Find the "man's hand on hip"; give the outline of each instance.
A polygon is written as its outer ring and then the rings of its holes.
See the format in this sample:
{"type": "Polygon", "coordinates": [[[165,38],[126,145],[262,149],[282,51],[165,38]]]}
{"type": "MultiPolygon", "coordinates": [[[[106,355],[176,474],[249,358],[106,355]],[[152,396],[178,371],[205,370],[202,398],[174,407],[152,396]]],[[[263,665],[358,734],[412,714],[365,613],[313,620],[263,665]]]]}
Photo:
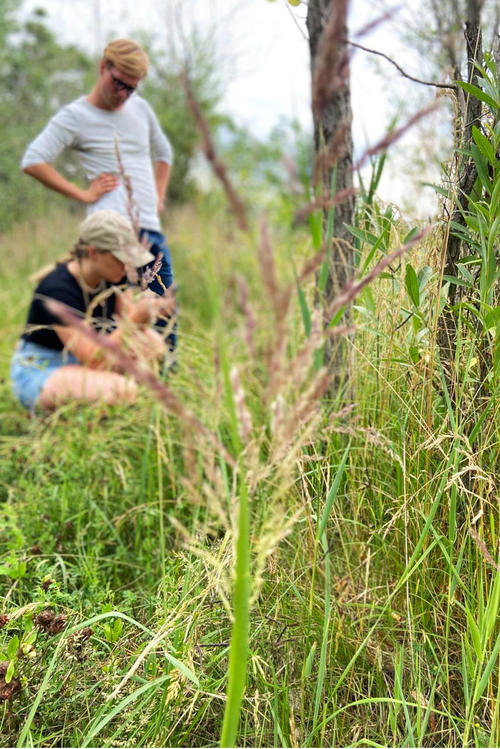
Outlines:
{"type": "Polygon", "coordinates": [[[119,178],[112,174],[107,173],[103,173],[93,180],[87,189],[82,191],[82,202],[91,204],[96,202],[102,195],[115,189],[119,184],[119,178]]]}

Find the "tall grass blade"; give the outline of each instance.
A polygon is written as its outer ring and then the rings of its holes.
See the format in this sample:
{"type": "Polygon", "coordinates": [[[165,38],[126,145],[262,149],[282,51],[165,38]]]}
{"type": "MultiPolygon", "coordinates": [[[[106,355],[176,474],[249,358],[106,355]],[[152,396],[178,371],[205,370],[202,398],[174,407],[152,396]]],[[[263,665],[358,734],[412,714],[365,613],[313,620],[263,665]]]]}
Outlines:
{"type": "Polygon", "coordinates": [[[58,662],[60,652],[64,643],[64,638],[61,637],[50,661],[43,679],[24,724],[21,729],[16,747],[25,747],[27,743],[27,739],[30,729],[39,706],[49,685],[52,674],[58,662]]]}
{"type": "Polygon", "coordinates": [[[321,539],[325,531],[327,522],[335,499],[337,495],[343,477],[348,456],[351,446],[350,440],[344,452],[340,463],[336,473],[335,478],[328,494],[318,528],[317,535],[317,540],[321,539]]]}
{"type": "MultiPolygon", "coordinates": [[[[326,668],[330,619],[331,617],[331,582],[330,555],[326,535],[324,532],[321,537],[321,546],[324,552],[325,566],[325,598],[322,640],[314,703],[313,726],[316,725],[318,717],[323,690],[326,668]]],[[[311,734],[311,739],[316,734],[314,726],[311,734]]]]}
{"type": "MultiPolygon", "coordinates": [[[[250,603],[250,519],[248,491],[244,471],[241,466],[238,482],[239,499],[237,540],[236,541],[236,563],[233,604],[234,619],[232,629],[229,657],[227,696],[220,742],[221,747],[235,747],[242,701],[246,682],[248,647],[250,603]]],[[[242,446],[238,430],[238,420],[230,378],[229,365],[225,350],[221,345],[221,365],[223,376],[226,400],[230,416],[230,425],[234,451],[240,456],[242,446]]]]}
{"type": "Polygon", "coordinates": [[[143,694],[160,686],[166,681],[171,678],[169,673],[143,685],[138,689],[124,698],[103,717],[99,720],[94,722],[91,726],[81,745],[83,748],[88,747],[92,741],[108,723],[112,720],[143,694]]]}

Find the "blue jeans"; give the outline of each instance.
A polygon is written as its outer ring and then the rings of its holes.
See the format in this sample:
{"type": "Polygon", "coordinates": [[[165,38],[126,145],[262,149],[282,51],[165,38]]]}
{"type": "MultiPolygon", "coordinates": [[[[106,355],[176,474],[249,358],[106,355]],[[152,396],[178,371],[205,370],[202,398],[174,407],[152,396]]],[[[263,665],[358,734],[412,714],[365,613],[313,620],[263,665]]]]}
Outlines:
{"type": "Polygon", "coordinates": [[[10,372],[12,387],[14,393],[23,406],[33,411],[35,407],[40,394],[47,380],[59,368],[68,364],[82,364],[71,352],[54,350],[32,342],[20,339],[12,360],[10,372]]]}
{"type": "MultiPolygon", "coordinates": [[[[158,254],[162,253],[162,264],[157,274],[160,278],[164,286],[168,289],[173,284],[173,275],[170,251],[163,234],[154,230],[140,229],[140,240],[145,236],[150,244],[149,250],[157,259],[158,254]]],[[[177,326],[175,323],[173,330],[169,335],[167,339],[171,350],[175,349],[177,344],[177,326]]],[[[155,278],[147,287],[158,295],[163,295],[164,291],[159,281],[155,278]]],[[[156,320],[155,328],[164,328],[167,324],[167,320],[156,320]]],[[[151,268],[155,261],[152,261],[146,268],[151,268]]]]}
{"type": "MultiPolygon", "coordinates": [[[[173,284],[173,277],[171,257],[169,249],[163,234],[154,230],[140,229],[140,239],[146,236],[147,240],[150,245],[149,250],[156,258],[161,251],[162,257],[162,264],[158,272],[164,286],[168,289],[173,284]]],[[[148,288],[159,295],[163,295],[163,288],[156,278],[150,283],[148,288]]],[[[152,261],[146,268],[151,268],[155,261],[152,261]]]]}

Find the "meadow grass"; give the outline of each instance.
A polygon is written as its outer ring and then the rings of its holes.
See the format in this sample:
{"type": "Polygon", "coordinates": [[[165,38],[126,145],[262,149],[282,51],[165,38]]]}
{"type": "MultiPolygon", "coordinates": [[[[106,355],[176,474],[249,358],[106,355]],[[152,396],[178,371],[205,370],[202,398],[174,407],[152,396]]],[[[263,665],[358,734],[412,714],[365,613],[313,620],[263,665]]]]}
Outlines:
{"type": "MultiPolygon", "coordinates": [[[[354,302],[355,335],[349,338],[351,377],[349,395],[323,392],[320,372],[312,364],[319,339],[313,315],[311,336],[305,336],[299,301],[294,295],[285,309],[283,290],[293,279],[291,256],[298,270],[315,251],[308,233],[271,219],[269,233],[272,256],[264,256],[258,230],[250,237],[235,233],[211,206],[174,211],[167,229],[173,252],[181,307],[179,365],[168,384],[206,429],[206,434],[169,415],[145,388],[136,406],[119,408],[68,406],[31,420],[13,398],[7,380],[9,358],[24,321],[31,292],[29,273],[68,249],[78,220],[61,213],[17,227],[2,238],[0,299],[5,312],[0,349],[0,452],[1,456],[0,611],[9,617],[0,633],[1,661],[12,661],[19,692],[0,703],[1,746],[210,746],[228,742],[235,731],[238,746],[498,746],[498,687],[500,571],[498,564],[498,398],[481,390],[472,332],[463,328],[459,342],[458,395],[451,396],[436,350],[432,327],[438,300],[436,279],[428,285],[424,328],[401,324],[408,304],[404,284],[395,276],[377,280],[354,302]],[[248,539],[239,621],[232,593],[243,506],[248,539]],[[231,655],[236,691],[230,696],[234,709],[223,726],[234,615],[243,628],[231,655]],[[65,616],[66,629],[55,633],[31,622],[46,609],[65,616]],[[238,693],[246,684],[240,712],[238,693]]],[[[412,264],[437,268],[438,233],[414,250],[412,264]]],[[[312,310],[314,273],[301,287],[312,310]]],[[[402,242],[395,225],[392,247],[402,242]]]]}

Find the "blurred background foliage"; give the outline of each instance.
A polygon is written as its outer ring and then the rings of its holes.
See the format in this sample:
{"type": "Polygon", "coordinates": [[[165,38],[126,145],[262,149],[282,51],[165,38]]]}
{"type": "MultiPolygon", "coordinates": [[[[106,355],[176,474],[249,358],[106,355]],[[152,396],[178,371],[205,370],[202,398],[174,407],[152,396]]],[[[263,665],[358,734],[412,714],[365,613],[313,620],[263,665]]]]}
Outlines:
{"type": "MultiPolygon", "coordinates": [[[[27,145],[41,130],[57,109],[90,90],[96,75],[98,59],[75,46],[62,43],[48,27],[44,9],[36,9],[26,20],[20,20],[21,0],[0,0],[0,126],[2,133],[0,144],[0,182],[2,193],[0,208],[0,231],[6,231],[12,224],[33,216],[44,215],[52,208],[64,207],[77,211],[79,207],[24,175],[20,169],[20,161],[27,145]]],[[[310,177],[311,151],[310,138],[297,123],[284,121],[263,142],[218,110],[224,91],[222,81],[217,69],[215,51],[203,40],[192,39],[187,69],[190,81],[219,153],[225,162],[237,188],[244,188],[247,201],[269,207],[269,201],[284,200],[282,187],[285,183],[290,196],[286,197],[289,214],[293,209],[293,196],[303,196],[310,177]]],[[[149,39],[139,32],[136,36],[150,53],[150,72],[140,92],[152,105],[173,146],[175,162],[169,189],[169,201],[174,204],[192,201],[199,192],[216,190],[210,168],[198,152],[199,132],[186,105],[184,92],[178,76],[186,64],[171,51],[152,51],[149,39]]],[[[56,166],[71,179],[83,182],[75,154],[65,153],[56,166]]]]}
{"type": "Polygon", "coordinates": [[[0,207],[0,226],[3,231],[13,223],[25,218],[28,213],[42,213],[54,200],[62,204],[63,198],[45,190],[33,180],[27,179],[20,170],[19,163],[27,144],[43,127],[53,112],[82,92],[88,87],[92,78],[93,62],[80,50],[73,46],[63,46],[59,44],[44,23],[44,11],[38,10],[22,23],[16,20],[16,12],[20,6],[19,0],[0,0],[0,127],[2,134],[0,141],[0,180],[2,195],[0,207]]]}

